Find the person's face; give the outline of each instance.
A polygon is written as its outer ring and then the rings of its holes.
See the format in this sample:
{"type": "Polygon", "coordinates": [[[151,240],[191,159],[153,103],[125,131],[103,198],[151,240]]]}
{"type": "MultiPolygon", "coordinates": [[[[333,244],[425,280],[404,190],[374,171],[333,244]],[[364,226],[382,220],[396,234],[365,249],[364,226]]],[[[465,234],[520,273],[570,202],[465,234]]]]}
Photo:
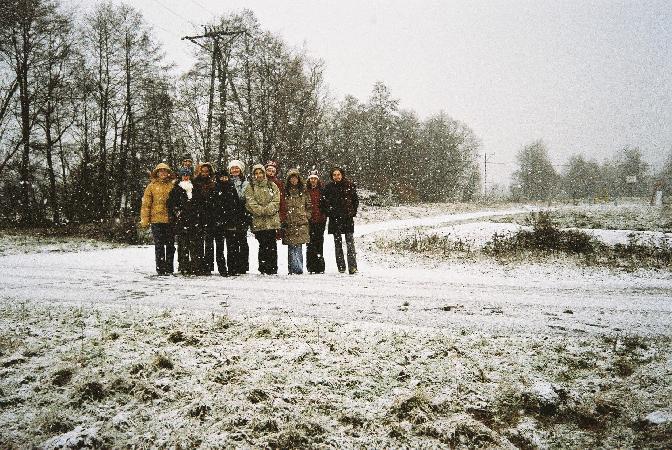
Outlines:
{"type": "Polygon", "coordinates": [[[236,166],[232,166],[230,169],[230,174],[231,176],[236,177],[240,176],[241,170],[240,168],[236,166]]]}
{"type": "Polygon", "coordinates": [[[343,179],[342,174],[339,170],[337,170],[332,173],[332,178],[335,182],[339,182],[343,179]]]}
{"type": "Polygon", "coordinates": [[[168,178],[169,174],[169,171],[165,169],[160,169],[157,171],[157,175],[160,180],[164,180],[168,178]]]}
{"type": "Polygon", "coordinates": [[[208,176],[210,175],[210,171],[209,166],[202,166],[201,169],[201,174],[204,176],[208,176]]]}
{"type": "Polygon", "coordinates": [[[314,177],[311,177],[309,180],[310,184],[312,188],[316,188],[318,185],[318,178],[314,177]]]}
{"type": "Polygon", "coordinates": [[[189,181],[191,177],[189,176],[191,175],[182,175],[181,180],[184,181],[189,181]]]}
{"type": "Polygon", "coordinates": [[[266,169],[266,173],[268,177],[275,177],[275,176],[277,172],[276,168],[272,166],[268,166],[266,169]]]}
{"type": "Polygon", "coordinates": [[[192,167],[192,161],[190,160],[183,160],[182,165],[183,167],[188,168],[192,167]]]}
{"type": "Polygon", "coordinates": [[[293,186],[297,186],[299,182],[299,180],[297,176],[291,176],[289,180],[290,184],[293,186]]]}
{"type": "Polygon", "coordinates": [[[262,181],[264,178],[264,172],[260,169],[256,169],[253,174],[256,181],[262,181]]]}
{"type": "Polygon", "coordinates": [[[229,178],[228,176],[220,176],[220,178],[219,178],[222,183],[224,183],[228,182],[229,178]]]}

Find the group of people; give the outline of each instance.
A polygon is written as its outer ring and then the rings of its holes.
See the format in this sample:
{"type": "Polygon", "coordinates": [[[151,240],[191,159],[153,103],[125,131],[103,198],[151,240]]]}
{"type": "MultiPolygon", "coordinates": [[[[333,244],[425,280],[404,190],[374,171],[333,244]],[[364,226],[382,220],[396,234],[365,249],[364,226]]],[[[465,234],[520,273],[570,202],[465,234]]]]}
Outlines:
{"type": "Polygon", "coordinates": [[[325,186],[320,179],[318,171],[312,169],[305,180],[297,169],[289,170],[284,181],[278,178],[279,168],[276,161],[253,165],[249,181],[245,174],[245,164],[238,160],[229,161],[226,169],[215,170],[211,163],[205,162],[194,167],[191,155],[185,155],[179,169],[174,173],[166,163],[159,163],[151,173],[150,181],[143,194],[140,227],[150,226],[155,246],[156,271],[160,275],[171,275],[174,271],[175,242],[177,242],[178,270],[183,275],[210,275],[216,268],[221,276],[241,275],[249,272],[249,247],[247,241],[247,233],[250,227],[259,244],[258,269],[261,274],[277,274],[278,268],[277,240],[281,240],[288,248],[288,274],[302,274],[304,270],[303,244],[306,244],[306,268],[309,273],[324,273],[325,267],[323,252],[325,227],[334,238],[336,260],[338,272],[358,273],[354,240],[354,218],[357,213],[359,201],[355,184],[346,178],[343,167],[331,168],[329,181],[325,186]],[[343,250],[343,234],[346,241],[346,254],[343,250]]]}

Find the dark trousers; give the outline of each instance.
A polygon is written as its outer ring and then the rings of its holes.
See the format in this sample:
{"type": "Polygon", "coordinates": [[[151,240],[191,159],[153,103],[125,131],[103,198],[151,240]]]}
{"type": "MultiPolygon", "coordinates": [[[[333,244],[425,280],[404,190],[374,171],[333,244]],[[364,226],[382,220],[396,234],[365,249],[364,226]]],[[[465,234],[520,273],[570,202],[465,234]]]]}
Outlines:
{"type": "Polygon", "coordinates": [[[310,241],[307,245],[306,260],[307,271],[310,273],[324,273],[325,269],[325,263],[323,253],[325,223],[310,223],[310,241]]]}
{"type": "MultiPolygon", "coordinates": [[[[346,233],[347,260],[348,270],[351,272],[356,272],[357,270],[356,254],[355,250],[354,237],[353,233],[346,233]]],[[[346,266],[343,250],[342,241],[342,234],[334,234],[335,252],[337,265],[339,272],[345,272],[346,266]]]]}
{"type": "Polygon", "coordinates": [[[241,273],[247,273],[249,270],[249,245],[247,239],[247,229],[243,230],[236,233],[239,233],[240,245],[240,266],[242,270],[241,273]]]}
{"type": "Polygon", "coordinates": [[[263,230],[261,231],[254,232],[256,238],[259,243],[259,251],[258,256],[259,272],[263,274],[277,274],[277,253],[276,230],[263,230]]]}
{"type": "Polygon", "coordinates": [[[226,230],[224,236],[226,241],[228,264],[228,271],[230,275],[236,275],[245,273],[248,271],[249,261],[249,247],[247,244],[247,240],[246,231],[232,230],[226,230]]]}
{"type": "Polygon", "coordinates": [[[204,267],[204,271],[212,272],[214,270],[215,254],[215,243],[217,238],[217,234],[214,230],[206,229],[203,234],[203,243],[204,267]]]}
{"type": "Polygon", "coordinates": [[[155,256],[156,270],[159,275],[173,273],[175,248],[174,244],[175,238],[172,225],[168,224],[151,224],[151,229],[155,247],[155,256]]]}
{"type": "MultiPolygon", "coordinates": [[[[223,275],[228,274],[224,246],[226,240],[227,250],[228,251],[229,243],[225,231],[212,233],[212,240],[214,240],[214,257],[217,264],[218,272],[223,275]]],[[[212,262],[212,257],[206,252],[206,259],[209,265],[210,271],[214,270],[214,265],[212,262]]],[[[211,240],[206,238],[206,250],[208,249],[207,244],[211,240]]]]}
{"type": "Polygon", "coordinates": [[[199,255],[198,249],[202,241],[199,235],[195,234],[191,231],[187,232],[183,232],[177,235],[178,253],[178,269],[181,274],[193,274],[200,271],[198,254],[199,255]]]}

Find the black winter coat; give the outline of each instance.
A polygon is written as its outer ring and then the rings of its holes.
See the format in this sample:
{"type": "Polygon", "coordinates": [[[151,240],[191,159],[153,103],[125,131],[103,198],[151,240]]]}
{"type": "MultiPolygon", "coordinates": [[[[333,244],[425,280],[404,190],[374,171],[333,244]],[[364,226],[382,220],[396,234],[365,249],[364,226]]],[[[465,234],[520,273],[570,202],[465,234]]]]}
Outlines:
{"type": "Polygon", "coordinates": [[[200,225],[205,229],[213,229],[215,225],[215,218],[212,207],[214,194],[215,184],[213,180],[207,177],[197,176],[192,180],[193,188],[193,199],[195,202],[195,206],[199,209],[200,225]]]}
{"type": "Polygon", "coordinates": [[[328,229],[328,234],[342,234],[354,232],[354,217],[356,216],[359,204],[359,200],[355,184],[345,178],[340,182],[330,182],[324,187],[320,201],[320,210],[329,218],[328,229]]]}
{"type": "Polygon", "coordinates": [[[193,234],[201,229],[202,215],[196,198],[194,198],[192,190],[192,198],[189,200],[186,190],[176,183],[174,188],[170,192],[167,204],[170,222],[173,226],[175,234],[193,234]]]}
{"type": "Polygon", "coordinates": [[[214,190],[209,198],[209,211],[212,218],[215,232],[222,233],[226,230],[245,230],[251,221],[251,217],[245,208],[244,200],[240,198],[234,185],[231,180],[224,183],[217,181],[214,190]]]}

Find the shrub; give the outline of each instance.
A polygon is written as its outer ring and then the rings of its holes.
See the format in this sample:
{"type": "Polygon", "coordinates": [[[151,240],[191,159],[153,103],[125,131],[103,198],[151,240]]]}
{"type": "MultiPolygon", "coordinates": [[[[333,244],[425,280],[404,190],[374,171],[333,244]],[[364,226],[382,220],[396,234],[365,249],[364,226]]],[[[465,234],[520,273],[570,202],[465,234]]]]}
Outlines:
{"type": "Polygon", "coordinates": [[[545,253],[561,253],[573,255],[588,255],[594,253],[598,244],[592,237],[584,232],[576,230],[561,230],[552,219],[550,213],[546,212],[534,213],[527,219],[527,223],[532,226],[532,230],[521,230],[511,236],[495,234],[492,239],[484,248],[484,253],[493,256],[509,256],[526,251],[545,253]]]}

